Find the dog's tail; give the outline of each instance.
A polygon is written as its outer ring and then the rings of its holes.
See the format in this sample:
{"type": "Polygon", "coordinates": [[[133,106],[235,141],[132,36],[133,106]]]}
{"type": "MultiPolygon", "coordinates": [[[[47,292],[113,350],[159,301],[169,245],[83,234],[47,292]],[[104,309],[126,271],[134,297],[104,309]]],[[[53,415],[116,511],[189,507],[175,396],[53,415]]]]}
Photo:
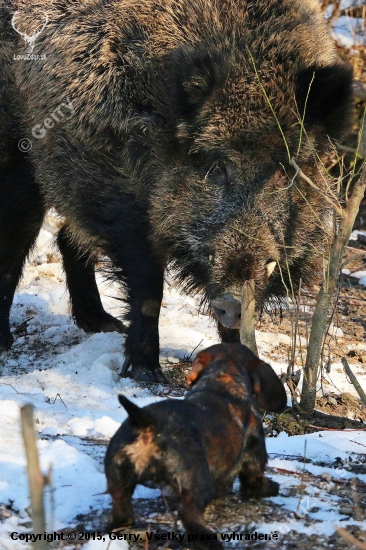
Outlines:
{"type": "Polygon", "coordinates": [[[153,417],[146,410],[146,408],[141,408],[136,405],[131,401],[123,395],[119,394],[118,397],[119,401],[126,411],[128,413],[130,421],[133,426],[140,427],[150,427],[154,426],[155,422],[153,417]]]}

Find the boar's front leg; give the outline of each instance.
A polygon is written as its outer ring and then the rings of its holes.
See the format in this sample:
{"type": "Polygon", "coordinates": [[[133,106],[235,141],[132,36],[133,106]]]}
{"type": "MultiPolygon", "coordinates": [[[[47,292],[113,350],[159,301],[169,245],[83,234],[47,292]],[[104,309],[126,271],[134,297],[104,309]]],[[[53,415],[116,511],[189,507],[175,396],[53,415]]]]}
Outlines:
{"type": "Polygon", "coordinates": [[[152,255],[148,248],[147,240],[143,242],[139,241],[139,245],[132,253],[129,264],[124,270],[124,277],[128,290],[130,310],[126,317],[130,321],[125,346],[126,360],[125,367],[131,364],[131,376],[136,380],[144,382],[152,382],[169,383],[159,366],[159,317],[163,291],[163,283],[164,271],[163,267],[154,262],[152,255]]]}
{"type": "Polygon", "coordinates": [[[128,311],[126,315],[126,320],[130,321],[125,344],[126,359],[122,375],[127,375],[127,368],[131,366],[130,375],[136,380],[143,382],[157,382],[164,383],[168,382],[159,365],[159,333],[158,328],[161,303],[163,294],[164,266],[155,259],[149,239],[150,226],[147,213],[145,209],[132,200],[126,197],[123,207],[123,212],[120,212],[115,224],[105,228],[104,238],[107,243],[105,251],[112,261],[114,268],[115,277],[120,280],[127,292],[128,311]]]}

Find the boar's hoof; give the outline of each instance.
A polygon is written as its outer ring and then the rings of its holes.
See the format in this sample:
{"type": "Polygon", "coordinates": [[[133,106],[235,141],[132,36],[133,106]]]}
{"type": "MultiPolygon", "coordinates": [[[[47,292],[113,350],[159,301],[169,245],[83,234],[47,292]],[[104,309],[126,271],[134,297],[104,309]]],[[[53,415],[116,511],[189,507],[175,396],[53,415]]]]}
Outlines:
{"type": "Polygon", "coordinates": [[[128,373],[134,380],[147,383],[154,383],[169,384],[169,381],[164,374],[160,367],[150,370],[145,367],[141,366],[132,366],[132,370],[128,373]]]}
{"type": "Polygon", "coordinates": [[[214,312],[219,322],[225,327],[232,329],[240,329],[241,315],[241,303],[233,298],[229,297],[221,298],[221,297],[216,299],[211,302],[214,312]]]}
{"type": "Polygon", "coordinates": [[[119,320],[108,314],[108,318],[106,317],[101,327],[101,332],[118,332],[122,333],[122,334],[127,332],[127,327],[119,320]]]}
{"type": "Polygon", "coordinates": [[[163,384],[170,384],[170,382],[163,372],[160,367],[159,368],[154,370],[153,372],[156,382],[163,384]]]}
{"type": "Polygon", "coordinates": [[[110,332],[115,332],[126,333],[127,329],[125,325],[119,320],[107,313],[105,311],[102,316],[94,317],[87,319],[81,319],[75,318],[77,326],[82,329],[87,333],[110,332]]]}
{"type": "Polygon", "coordinates": [[[13,341],[13,336],[9,333],[7,334],[0,334],[0,354],[4,353],[10,349],[12,345],[13,341]]]}

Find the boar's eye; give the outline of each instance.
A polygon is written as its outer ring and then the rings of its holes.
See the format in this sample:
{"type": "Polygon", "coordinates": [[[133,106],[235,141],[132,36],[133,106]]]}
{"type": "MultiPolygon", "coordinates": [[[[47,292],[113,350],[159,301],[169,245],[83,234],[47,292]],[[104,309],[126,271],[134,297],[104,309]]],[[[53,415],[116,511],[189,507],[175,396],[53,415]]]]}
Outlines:
{"type": "Polygon", "coordinates": [[[216,184],[223,186],[228,185],[229,181],[228,180],[228,175],[226,170],[226,166],[222,166],[218,166],[213,173],[213,178],[216,184]]]}
{"type": "Polygon", "coordinates": [[[225,186],[229,186],[232,180],[232,171],[230,163],[217,163],[213,166],[212,166],[207,175],[209,176],[216,185],[225,186]]]}

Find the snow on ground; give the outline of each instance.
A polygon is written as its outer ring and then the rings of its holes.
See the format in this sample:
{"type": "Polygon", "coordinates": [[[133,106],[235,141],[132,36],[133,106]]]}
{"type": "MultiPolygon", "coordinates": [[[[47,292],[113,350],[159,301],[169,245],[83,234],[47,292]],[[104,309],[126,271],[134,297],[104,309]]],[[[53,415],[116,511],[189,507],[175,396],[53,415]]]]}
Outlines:
{"type": "MultiPolygon", "coordinates": [[[[348,15],[346,11],[346,15],[342,15],[335,20],[333,28],[333,37],[339,45],[348,48],[365,44],[365,20],[359,17],[351,17],[352,13],[351,11],[348,15]]],[[[341,3],[341,10],[347,10],[350,8],[354,8],[358,6],[363,6],[363,0],[343,0],[341,3]]],[[[333,10],[333,4],[330,4],[327,9],[325,14],[327,19],[331,17],[333,10]]]]}
{"type": "Polygon", "coordinates": [[[365,42],[365,22],[362,18],[358,18],[346,16],[342,16],[337,19],[333,29],[333,34],[338,44],[345,47],[350,48],[357,46],[363,45],[365,42]]]}
{"type": "MultiPolygon", "coordinates": [[[[123,362],[123,336],[115,333],[87,335],[75,326],[69,312],[68,299],[58,254],[52,246],[52,235],[57,224],[50,218],[40,234],[38,245],[26,267],[23,279],[18,289],[11,314],[15,340],[13,348],[0,359],[1,378],[0,383],[0,503],[19,512],[20,520],[14,515],[0,524],[0,548],[15,550],[28,548],[24,542],[11,540],[8,534],[14,531],[21,533],[28,530],[22,523],[29,521],[28,510],[29,502],[25,458],[19,422],[19,407],[30,402],[35,406],[36,428],[39,434],[38,445],[44,472],[52,463],[55,511],[53,520],[47,496],[48,532],[77,525],[76,516],[92,510],[105,510],[110,506],[109,496],[102,494],[106,488],[103,470],[104,445],[85,445],[85,437],[106,440],[112,436],[127,415],[117,402],[117,393],[123,393],[142,406],[158,400],[149,390],[128,379],[120,379],[118,374],[123,362]]],[[[298,497],[290,496],[292,487],[301,483],[297,471],[303,467],[305,440],[308,471],[329,481],[333,476],[348,479],[352,474],[347,469],[347,464],[361,462],[366,445],[366,431],[336,432],[328,431],[305,436],[288,437],[285,433],[267,440],[271,467],[280,469],[274,477],[281,485],[280,496],[272,499],[291,515],[298,505],[298,497]],[[345,467],[336,469],[334,463],[338,456],[345,467]],[[281,470],[297,473],[284,475],[281,470]]],[[[190,354],[195,348],[202,349],[218,341],[213,321],[206,315],[198,314],[198,300],[181,294],[171,281],[165,287],[161,321],[161,360],[173,362],[190,354]]],[[[337,527],[347,525],[347,516],[337,511],[337,497],[329,494],[314,477],[314,484],[308,484],[304,518],[313,520],[309,526],[307,521],[297,520],[271,525],[271,529],[284,532],[290,528],[300,532],[333,533],[337,527]]],[[[260,354],[268,358],[281,341],[289,337],[283,334],[258,332],[260,354]]],[[[116,316],[118,304],[111,296],[118,295],[118,288],[105,284],[99,278],[99,285],[106,309],[116,316]]],[[[332,369],[332,382],[338,389],[354,393],[353,387],[347,383],[342,369],[332,369]]],[[[134,498],[155,498],[160,491],[138,487],[134,498]]],[[[85,550],[105,550],[106,546],[100,541],[89,541],[85,550]]],[[[286,363],[271,362],[278,373],[286,371],[286,363]]],[[[118,542],[110,550],[127,548],[127,543],[118,542]]],[[[255,527],[257,531],[269,532],[267,524],[255,527]]],[[[363,385],[366,379],[365,374],[356,372],[363,385]]],[[[366,482],[366,475],[359,475],[359,479],[366,482]]]]}
{"type": "MultiPolygon", "coordinates": [[[[366,287],[366,270],[361,270],[353,272],[352,272],[348,269],[343,269],[342,272],[358,279],[358,283],[366,287]]],[[[357,240],[358,236],[359,235],[366,236],[366,232],[364,231],[360,231],[354,230],[351,235],[350,239],[357,240]]]]}
{"type": "MultiPolygon", "coordinates": [[[[350,14],[340,16],[336,19],[333,28],[333,35],[337,43],[341,46],[348,48],[365,44],[365,20],[362,18],[351,17],[350,14]]],[[[359,6],[363,6],[363,0],[343,0],[340,7],[342,11],[359,6]]],[[[326,11],[326,17],[327,19],[331,17],[333,9],[333,4],[330,4],[326,11]]]]}

